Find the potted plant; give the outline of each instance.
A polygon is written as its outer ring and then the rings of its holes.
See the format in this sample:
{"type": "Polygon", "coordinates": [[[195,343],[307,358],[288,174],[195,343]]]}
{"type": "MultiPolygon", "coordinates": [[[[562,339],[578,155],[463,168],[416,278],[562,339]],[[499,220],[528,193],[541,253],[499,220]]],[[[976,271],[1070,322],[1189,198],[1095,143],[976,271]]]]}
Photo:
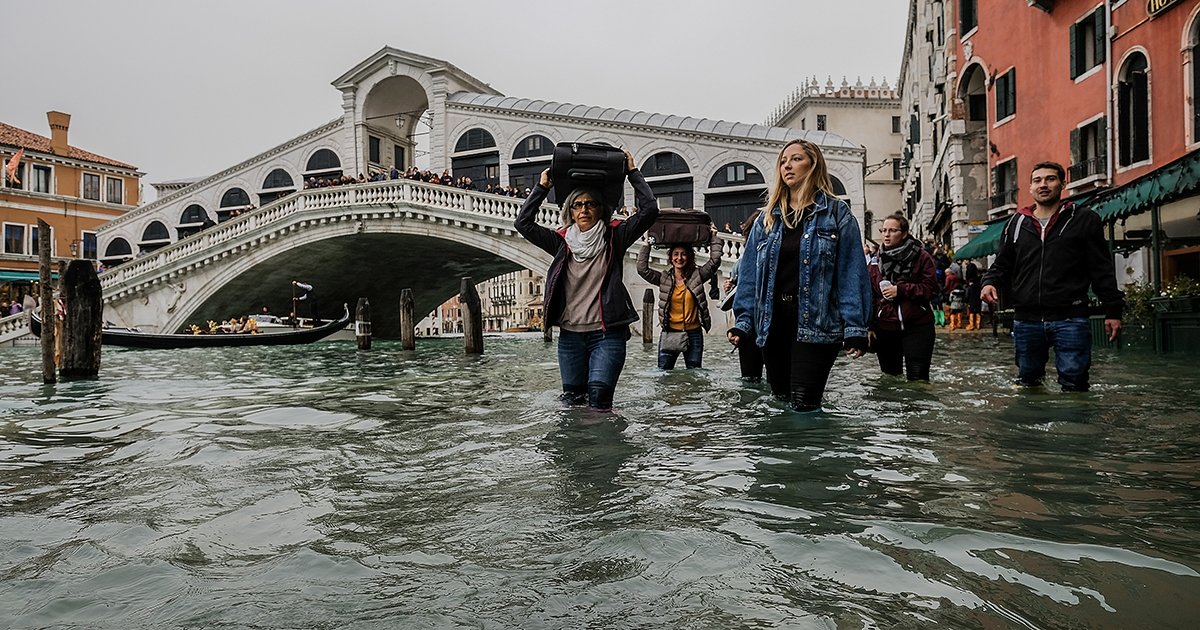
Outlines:
{"type": "Polygon", "coordinates": [[[1200,283],[1185,275],[1180,274],[1170,282],[1164,285],[1161,294],[1151,300],[1154,310],[1159,313],[1187,313],[1200,311],[1200,283]]]}

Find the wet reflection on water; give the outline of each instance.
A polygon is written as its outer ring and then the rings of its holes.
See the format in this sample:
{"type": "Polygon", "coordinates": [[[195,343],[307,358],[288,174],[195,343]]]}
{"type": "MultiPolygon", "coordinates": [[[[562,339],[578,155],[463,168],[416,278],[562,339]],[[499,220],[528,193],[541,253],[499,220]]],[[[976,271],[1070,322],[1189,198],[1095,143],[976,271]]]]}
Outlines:
{"type": "Polygon", "coordinates": [[[1003,339],[961,335],[940,338],[932,385],[915,385],[880,376],[870,360],[837,364],[825,414],[796,415],[785,410],[762,387],[737,380],[735,359],[714,342],[703,370],[663,373],[654,368],[654,350],[634,342],[612,415],[560,407],[554,347],[535,340],[491,340],[483,357],[465,357],[454,341],[426,342],[413,354],[379,341],[369,354],[339,342],[307,347],[105,353],[102,381],[42,386],[36,349],[5,349],[0,378],[0,627],[336,627],[691,628],[1092,627],[1191,627],[1200,612],[1194,593],[1200,588],[1200,381],[1186,361],[1134,355],[1099,354],[1092,393],[1071,395],[1011,388],[1011,346],[1003,339]]]}

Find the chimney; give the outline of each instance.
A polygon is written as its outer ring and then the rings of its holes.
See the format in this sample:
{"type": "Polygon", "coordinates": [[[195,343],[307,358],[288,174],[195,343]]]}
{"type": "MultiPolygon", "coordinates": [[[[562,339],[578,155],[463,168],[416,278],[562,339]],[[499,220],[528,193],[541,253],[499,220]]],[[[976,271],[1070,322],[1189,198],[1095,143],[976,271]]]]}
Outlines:
{"type": "Polygon", "coordinates": [[[68,148],[68,132],[71,115],[62,112],[50,111],[47,116],[51,133],[51,152],[57,155],[66,155],[68,148]]]}

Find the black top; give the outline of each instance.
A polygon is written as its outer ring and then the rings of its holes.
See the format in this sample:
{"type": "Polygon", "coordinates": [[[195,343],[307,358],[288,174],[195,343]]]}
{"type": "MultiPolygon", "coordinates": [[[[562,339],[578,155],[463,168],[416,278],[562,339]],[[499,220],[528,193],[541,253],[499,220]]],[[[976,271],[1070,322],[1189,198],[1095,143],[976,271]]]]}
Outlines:
{"type": "Polygon", "coordinates": [[[788,228],[785,223],[783,228],[776,273],[776,301],[785,295],[797,295],[799,291],[800,265],[800,246],[803,235],[803,229],[799,226],[788,228]]]}

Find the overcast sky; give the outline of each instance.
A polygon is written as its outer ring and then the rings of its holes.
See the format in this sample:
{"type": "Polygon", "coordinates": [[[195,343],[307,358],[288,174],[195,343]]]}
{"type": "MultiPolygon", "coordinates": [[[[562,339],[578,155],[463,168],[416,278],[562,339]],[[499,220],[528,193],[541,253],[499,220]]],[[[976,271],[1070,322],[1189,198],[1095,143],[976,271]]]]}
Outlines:
{"type": "MultiPolygon", "coordinates": [[[[140,167],[147,183],[210,175],[337,117],[341,113],[340,94],[329,83],[385,45],[448,61],[506,95],[760,124],[807,77],[896,81],[903,46],[908,0],[587,0],[440,0],[409,1],[211,0],[184,2],[161,0],[33,0],[6,3],[0,15],[0,52],[4,60],[0,83],[0,120],[48,137],[45,113],[53,109],[71,114],[70,144],[140,167]]],[[[153,189],[146,185],[146,199],[154,199],[153,189]]]]}

